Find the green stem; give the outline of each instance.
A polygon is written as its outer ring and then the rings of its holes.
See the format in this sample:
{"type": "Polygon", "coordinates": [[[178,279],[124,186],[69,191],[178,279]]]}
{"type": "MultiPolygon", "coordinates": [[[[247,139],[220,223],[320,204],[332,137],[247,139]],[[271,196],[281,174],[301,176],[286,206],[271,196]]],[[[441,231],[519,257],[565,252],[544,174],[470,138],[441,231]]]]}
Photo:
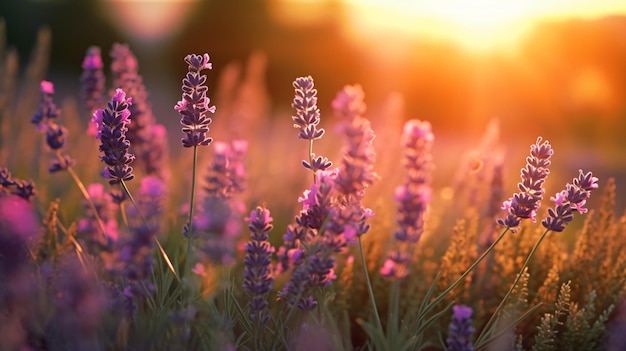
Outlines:
{"type": "Polygon", "coordinates": [[[359,236],[359,247],[361,258],[364,274],[366,282],[368,289],[368,293],[373,307],[376,323],[379,330],[381,336],[385,335],[379,315],[373,291],[371,282],[370,280],[366,262],[361,236],[359,236]]]}
{"type": "Polygon", "coordinates": [[[438,296],[431,302],[425,307],[421,314],[418,315],[417,319],[421,320],[424,316],[427,313],[446,297],[449,293],[465,279],[484,259],[503,238],[510,228],[507,227],[491,245],[486,250],[460,277],[438,296]]]}
{"type": "MultiPolygon", "coordinates": [[[[106,231],[104,225],[94,204],[84,184],[80,179],[71,166],[68,166],[67,169],[68,172],[77,186],[81,192],[83,196],[87,201],[93,213],[102,235],[106,238],[106,231]]],[[[56,155],[60,162],[65,162],[63,159],[61,154],[59,150],[57,150],[56,155]]]]}
{"type": "Polygon", "coordinates": [[[185,264],[183,274],[185,277],[189,274],[191,262],[191,245],[193,230],[193,216],[195,204],[195,191],[196,181],[197,159],[197,145],[194,145],[193,150],[192,178],[191,189],[190,207],[187,225],[188,230],[187,233],[187,242],[186,249],[185,264]]]}
{"type": "MultiPolygon", "coordinates": [[[[174,275],[178,282],[180,280],[178,276],[169,257],[160,243],[157,236],[153,236],[154,240],[164,260],[174,275]]],[[[120,183],[124,191],[131,201],[135,207],[140,217],[146,226],[148,224],[146,218],[141,211],[138,205],[132,196],[124,180],[120,179],[120,183]]]]}
{"type": "Polygon", "coordinates": [[[476,345],[480,345],[483,341],[486,336],[486,332],[491,328],[492,324],[497,324],[500,314],[503,308],[505,303],[511,294],[513,290],[518,283],[521,278],[531,259],[534,255],[539,246],[546,236],[550,229],[546,229],[540,237],[530,252],[511,286],[483,329],[480,336],[476,340],[476,345]]]}
{"type": "MultiPolygon", "coordinates": [[[[310,139],[309,142],[309,165],[311,165],[312,167],[313,161],[313,139],[310,139]]],[[[316,172],[313,168],[312,170],[313,174],[313,181],[315,184],[316,180],[316,172]]]]}
{"type": "Polygon", "coordinates": [[[389,310],[388,314],[387,329],[387,339],[388,347],[395,346],[395,341],[397,337],[398,333],[399,310],[400,288],[400,280],[395,279],[392,283],[390,295],[389,310]]]}

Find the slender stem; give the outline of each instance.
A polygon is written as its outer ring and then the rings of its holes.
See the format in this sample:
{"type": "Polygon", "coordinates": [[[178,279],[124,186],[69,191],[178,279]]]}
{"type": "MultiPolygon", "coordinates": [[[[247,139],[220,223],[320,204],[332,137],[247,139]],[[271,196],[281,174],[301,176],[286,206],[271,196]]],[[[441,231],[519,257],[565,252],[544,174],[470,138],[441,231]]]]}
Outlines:
{"type": "Polygon", "coordinates": [[[531,259],[534,255],[539,246],[546,236],[550,229],[546,229],[540,237],[530,252],[525,261],[522,267],[516,277],[513,283],[500,303],[492,315],[483,329],[480,336],[476,340],[476,345],[480,344],[486,336],[485,332],[486,333],[493,324],[497,324],[498,319],[502,309],[503,309],[505,303],[511,294],[513,290],[518,283],[521,278],[531,259]]]}
{"type": "MultiPolygon", "coordinates": [[[[106,231],[104,225],[94,204],[84,184],[80,179],[71,166],[68,166],[67,169],[68,172],[77,186],[81,192],[83,196],[87,201],[93,213],[102,235],[106,238],[106,231]]],[[[59,150],[57,150],[56,155],[60,162],[65,162],[63,159],[61,154],[59,150]]]]}
{"type": "MultiPolygon", "coordinates": [[[[174,275],[178,282],[180,280],[175,269],[169,257],[160,243],[156,235],[153,238],[164,260],[174,275]]],[[[124,191],[137,210],[137,212],[145,225],[148,225],[147,219],[143,214],[133,197],[124,181],[120,179],[120,183],[124,191]]]]}
{"type": "Polygon", "coordinates": [[[369,295],[374,311],[377,326],[379,330],[381,336],[384,336],[384,332],[376,304],[371,282],[370,280],[366,262],[361,236],[359,236],[359,247],[361,258],[364,274],[365,277],[369,295]]]}
{"type": "Polygon", "coordinates": [[[190,205],[188,220],[187,225],[187,243],[185,260],[185,264],[183,274],[185,276],[189,274],[190,267],[191,263],[191,243],[193,231],[193,216],[195,204],[195,191],[196,181],[197,159],[197,145],[194,145],[193,150],[192,178],[191,190],[190,205]]]}
{"type": "Polygon", "coordinates": [[[396,279],[392,282],[390,296],[389,308],[387,326],[387,337],[388,347],[395,345],[395,341],[397,337],[398,332],[399,310],[400,286],[400,281],[396,279]]]}
{"type": "MultiPolygon", "coordinates": [[[[313,139],[310,139],[309,142],[309,165],[313,166],[313,139]]],[[[312,169],[313,175],[313,181],[315,184],[316,180],[316,173],[315,169],[312,169]]]]}
{"type": "Polygon", "coordinates": [[[493,249],[504,237],[510,228],[507,227],[500,235],[472,265],[453,283],[443,292],[438,296],[424,309],[422,314],[417,316],[418,320],[422,319],[424,315],[440,302],[457,286],[476,268],[493,249]]]}

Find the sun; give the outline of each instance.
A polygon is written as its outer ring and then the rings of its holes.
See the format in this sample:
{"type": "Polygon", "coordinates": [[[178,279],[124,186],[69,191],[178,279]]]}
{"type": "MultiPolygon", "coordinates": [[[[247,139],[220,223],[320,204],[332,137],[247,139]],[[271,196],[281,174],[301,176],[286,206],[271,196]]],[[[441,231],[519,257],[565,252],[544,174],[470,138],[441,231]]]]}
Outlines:
{"type": "Polygon", "coordinates": [[[391,0],[343,0],[352,10],[347,13],[356,32],[381,31],[404,35],[448,40],[453,41],[471,50],[488,50],[497,47],[509,46],[517,42],[529,28],[538,12],[539,1],[456,0],[438,1],[430,1],[418,0],[413,1],[391,0]]]}

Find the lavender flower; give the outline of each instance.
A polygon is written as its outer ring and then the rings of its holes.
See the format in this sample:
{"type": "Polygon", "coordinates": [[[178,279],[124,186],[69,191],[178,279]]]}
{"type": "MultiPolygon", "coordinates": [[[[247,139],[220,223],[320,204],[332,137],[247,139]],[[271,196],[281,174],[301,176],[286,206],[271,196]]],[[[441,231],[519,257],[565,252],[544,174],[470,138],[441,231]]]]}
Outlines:
{"type": "Polygon", "coordinates": [[[88,48],[82,64],[83,72],[81,76],[81,90],[82,96],[85,106],[89,112],[92,112],[103,105],[103,94],[105,87],[105,77],[103,71],[103,65],[100,48],[96,46],[93,46],[88,48]]]}
{"type": "Polygon", "coordinates": [[[113,83],[114,87],[119,88],[127,86],[129,80],[135,80],[138,70],[138,62],[135,56],[127,45],[116,43],[114,43],[110,52],[110,55],[112,59],[111,66],[111,71],[113,74],[114,79],[113,83]]]}
{"type": "Polygon", "coordinates": [[[340,252],[346,244],[352,242],[369,230],[369,226],[366,222],[369,217],[373,216],[371,209],[365,208],[361,202],[365,189],[376,181],[377,176],[373,170],[373,164],[375,160],[375,153],[372,142],[375,137],[368,120],[362,117],[366,108],[363,101],[364,93],[359,85],[344,87],[337,95],[332,104],[336,115],[343,118],[337,129],[344,136],[343,158],[336,177],[333,182],[333,186],[342,199],[338,204],[331,209],[329,219],[324,233],[327,244],[333,248],[336,252],[340,252]]]}
{"type": "Polygon", "coordinates": [[[106,109],[99,109],[95,111],[92,121],[96,123],[98,130],[96,137],[102,141],[99,150],[104,153],[104,156],[100,156],[101,161],[105,162],[107,166],[105,169],[105,178],[109,178],[109,184],[117,184],[123,181],[128,181],[134,178],[130,164],[136,157],[129,153],[130,142],[126,138],[127,125],[130,121],[129,118],[130,114],[129,107],[132,102],[131,98],[127,99],[124,91],[116,88],[116,92],[113,96],[106,109]]]}
{"type": "Polygon", "coordinates": [[[337,95],[332,104],[336,115],[341,116],[342,120],[337,129],[344,137],[345,141],[342,163],[335,184],[339,192],[346,195],[354,194],[360,196],[365,189],[375,181],[377,176],[373,170],[373,164],[375,160],[375,153],[372,142],[375,137],[369,121],[361,116],[366,108],[363,101],[364,93],[359,85],[345,87],[337,95]]]}
{"type": "Polygon", "coordinates": [[[554,209],[548,208],[548,216],[542,221],[542,225],[547,229],[557,232],[562,232],[567,224],[573,220],[573,212],[576,211],[582,214],[587,212],[587,209],[583,207],[591,194],[591,190],[598,188],[598,178],[594,177],[591,172],[585,173],[579,169],[579,176],[573,179],[573,183],[566,184],[566,189],[558,193],[553,197],[549,198],[555,203],[554,209]]]}
{"type": "Polygon", "coordinates": [[[0,194],[11,194],[16,195],[30,202],[34,199],[37,194],[35,184],[32,180],[30,181],[26,181],[17,179],[13,179],[10,173],[7,168],[3,167],[0,170],[0,194]]]}
{"type": "Polygon", "coordinates": [[[310,293],[311,283],[311,276],[310,267],[308,264],[304,263],[297,266],[296,267],[290,279],[282,290],[278,292],[278,298],[282,300],[286,301],[287,305],[292,306],[296,305],[300,310],[307,311],[312,309],[318,305],[310,293]]]}
{"type": "Polygon", "coordinates": [[[115,43],[111,51],[112,62],[111,67],[114,77],[114,86],[125,91],[127,95],[132,98],[133,104],[129,106],[131,123],[128,126],[127,137],[134,149],[141,150],[148,147],[147,145],[151,139],[150,129],[155,123],[155,119],[152,112],[151,106],[148,100],[148,94],[142,80],[142,76],[138,74],[138,61],[127,45],[115,43]]]}
{"type": "Polygon", "coordinates": [[[201,74],[201,70],[212,68],[209,55],[206,54],[202,55],[186,55],[185,60],[190,67],[186,76],[183,80],[182,91],[183,91],[182,98],[177,104],[175,108],[182,116],[181,120],[182,130],[185,136],[182,140],[183,147],[189,147],[203,145],[208,145],[212,142],[212,138],[208,137],[209,125],[213,120],[206,113],[215,113],[215,106],[209,106],[210,100],[206,95],[208,87],[203,85],[206,81],[207,77],[201,74]]]}
{"type": "Polygon", "coordinates": [[[472,323],[471,317],[473,313],[472,308],[464,305],[456,305],[452,307],[453,311],[453,315],[452,320],[449,326],[449,337],[446,339],[447,351],[473,351],[474,348],[471,342],[471,337],[475,330],[471,325],[472,323]]]}
{"type": "Polygon", "coordinates": [[[142,165],[147,175],[155,175],[165,181],[169,180],[170,174],[167,165],[169,154],[169,149],[167,133],[167,129],[162,124],[154,124],[149,129],[150,137],[143,142],[143,147],[138,150],[138,159],[142,160],[142,165]]]}
{"type": "MultiPolygon", "coordinates": [[[[297,78],[293,83],[295,90],[295,96],[292,105],[296,110],[296,115],[291,117],[294,123],[294,127],[299,129],[298,137],[302,139],[308,140],[312,143],[313,140],[320,139],[325,133],[324,129],[318,129],[317,127],[320,122],[320,112],[317,106],[317,91],[314,87],[313,78],[310,76],[297,78]]],[[[321,155],[316,157],[314,153],[310,152],[310,160],[303,160],[302,163],[305,168],[310,169],[315,173],[318,170],[325,170],[331,167],[333,163],[321,155]]]]}
{"type": "Polygon", "coordinates": [[[261,324],[265,324],[269,320],[267,299],[265,295],[270,291],[274,280],[271,275],[271,265],[270,256],[274,252],[274,248],[270,246],[268,233],[274,228],[271,223],[273,219],[270,215],[270,211],[261,207],[256,207],[245,220],[249,223],[248,227],[251,233],[251,240],[247,243],[246,248],[247,254],[244,260],[244,288],[253,296],[248,305],[251,311],[250,316],[250,320],[259,320],[261,324]]]}
{"type": "Polygon", "coordinates": [[[41,99],[39,108],[34,115],[31,120],[32,123],[41,126],[41,122],[45,122],[48,120],[53,120],[58,117],[60,112],[53,100],[52,96],[54,95],[54,87],[52,83],[48,81],[41,81],[40,85],[41,99]]]}
{"type": "Polygon", "coordinates": [[[129,215],[137,219],[137,223],[134,227],[148,226],[157,232],[161,222],[161,215],[164,213],[163,204],[167,194],[167,188],[163,180],[156,176],[144,176],[141,180],[137,202],[138,206],[145,215],[143,219],[138,212],[137,207],[131,207],[127,208],[129,215]]]}
{"type": "Polygon", "coordinates": [[[119,208],[118,204],[114,203],[111,194],[106,192],[103,185],[99,183],[94,183],[87,186],[87,191],[95,209],[101,220],[105,229],[106,239],[101,234],[96,215],[93,211],[90,204],[87,200],[83,200],[82,204],[86,214],[86,217],[79,220],[77,227],[78,232],[86,238],[88,246],[92,252],[102,250],[108,251],[112,248],[112,244],[117,241],[119,236],[118,225],[116,217],[116,212],[119,208]]]}
{"type": "Polygon", "coordinates": [[[521,171],[521,181],[518,185],[520,192],[516,193],[508,200],[503,203],[502,209],[506,210],[508,214],[504,219],[498,219],[497,222],[502,225],[516,231],[522,219],[530,218],[534,223],[537,210],[539,209],[541,201],[545,192],[543,185],[549,173],[550,159],[553,153],[551,146],[548,141],[541,142],[543,138],[539,137],[535,144],[531,145],[530,156],[526,158],[527,164],[521,171]]]}
{"type": "Polygon", "coordinates": [[[126,135],[131,144],[131,151],[147,175],[155,175],[164,180],[168,179],[169,173],[166,166],[168,155],[168,150],[166,130],[163,126],[157,124],[149,99],[148,93],[143,83],[143,78],[138,72],[138,61],[127,45],[115,43],[111,51],[112,62],[111,69],[113,71],[115,87],[123,89],[133,102],[129,107],[130,113],[130,121],[126,135]]]}
{"type": "Polygon", "coordinates": [[[394,235],[397,245],[396,249],[390,252],[380,271],[383,276],[399,279],[404,278],[408,273],[408,267],[411,258],[409,253],[412,252],[412,246],[420,240],[424,230],[424,216],[431,199],[431,189],[429,185],[431,168],[431,156],[430,152],[434,139],[430,123],[417,120],[410,120],[405,124],[402,139],[404,150],[404,156],[403,161],[407,175],[407,181],[395,189],[394,198],[398,205],[396,220],[399,226],[394,235]]]}
{"type": "Polygon", "coordinates": [[[314,87],[313,79],[310,75],[306,77],[298,77],[293,83],[295,90],[295,96],[292,105],[292,107],[296,109],[296,115],[292,117],[295,127],[300,129],[298,137],[302,139],[311,140],[320,139],[324,133],[324,129],[317,129],[317,127],[320,122],[320,112],[317,106],[317,91],[314,87]]]}
{"type": "Polygon", "coordinates": [[[67,169],[76,163],[70,156],[62,155],[59,151],[65,144],[68,129],[56,123],[60,113],[53,101],[54,87],[53,83],[46,81],[41,81],[40,86],[40,90],[42,95],[41,100],[40,107],[32,119],[32,123],[36,124],[38,129],[46,133],[46,144],[51,150],[58,153],[58,157],[51,160],[51,164],[48,172],[52,173],[67,169]]]}
{"type": "MultiPolygon", "coordinates": [[[[206,176],[205,194],[203,206],[195,215],[193,225],[194,231],[193,236],[203,238],[198,247],[204,257],[217,262],[232,262],[236,244],[236,240],[241,231],[241,220],[246,207],[238,195],[243,193],[245,189],[246,172],[244,162],[247,152],[247,142],[242,140],[235,140],[230,145],[223,142],[214,142],[214,156],[206,176]]],[[[188,235],[186,226],[184,234],[188,235]]]]}
{"type": "Polygon", "coordinates": [[[207,175],[205,178],[206,182],[204,189],[208,196],[217,196],[225,198],[232,197],[234,194],[241,193],[245,190],[246,174],[244,161],[247,154],[248,144],[246,140],[234,140],[230,145],[223,142],[215,142],[213,146],[214,156],[207,175]]]}
{"type": "MultiPolygon", "coordinates": [[[[29,260],[29,246],[38,240],[41,235],[39,224],[33,205],[25,199],[13,194],[0,192],[0,279],[30,261],[29,260]]],[[[2,299],[0,296],[0,305],[2,299]]]]}

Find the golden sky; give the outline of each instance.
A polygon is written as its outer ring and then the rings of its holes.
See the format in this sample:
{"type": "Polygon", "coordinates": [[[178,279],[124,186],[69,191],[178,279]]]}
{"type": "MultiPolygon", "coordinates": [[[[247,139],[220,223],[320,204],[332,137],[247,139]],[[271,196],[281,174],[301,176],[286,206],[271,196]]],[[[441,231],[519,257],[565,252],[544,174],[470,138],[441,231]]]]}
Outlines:
{"type": "MultiPolygon", "coordinates": [[[[626,1],[604,0],[468,0],[338,0],[347,6],[345,27],[348,33],[358,41],[371,36],[398,36],[419,37],[452,40],[471,50],[481,50],[513,46],[537,21],[576,18],[591,19],[613,14],[626,14],[626,1]]],[[[295,21],[307,21],[306,16],[317,16],[314,7],[329,4],[333,0],[273,0],[276,6],[286,5],[289,9],[282,13],[295,21]]]]}

